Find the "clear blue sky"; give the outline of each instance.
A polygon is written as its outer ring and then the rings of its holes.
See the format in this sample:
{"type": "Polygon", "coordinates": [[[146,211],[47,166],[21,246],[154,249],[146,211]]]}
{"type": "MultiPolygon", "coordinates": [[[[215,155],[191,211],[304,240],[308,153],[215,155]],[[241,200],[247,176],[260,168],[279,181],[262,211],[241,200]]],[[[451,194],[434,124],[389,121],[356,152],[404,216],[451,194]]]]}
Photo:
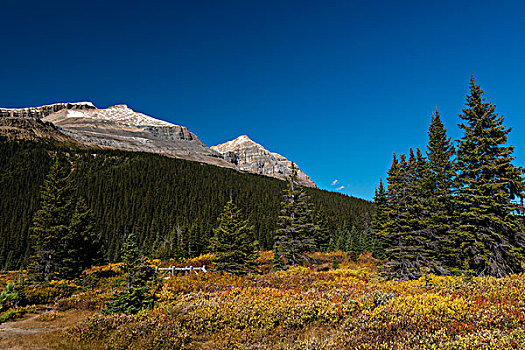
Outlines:
{"type": "Polygon", "coordinates": [[[525,165],[525,115],[523,109],[525,98],[525,5],[523,1],[376,1],[372,0],[320,1],[245,1],[176,1],[35,1],[1,0],[0,5],[1,22],[0,39],[0,107],[32,106],[62,101],[92,101],[100,108],[123,102],[138,111],[187,127],[209,146],[246,134],[269,149],[294,160],[321,188],[336,189],[331,184],[336,178],[346,194],[370,199],[380,177],[384,177],[391,161],[392,152],[403,153],[411,146],[425,147],[431,112],[438,106],[451,137],[460,137],[456,124],[468,89],[469,76],[474,73],[489,99],[505,117],[505,125],[514,127],[509,140],[516,147],[517,165],[525,165]]]}

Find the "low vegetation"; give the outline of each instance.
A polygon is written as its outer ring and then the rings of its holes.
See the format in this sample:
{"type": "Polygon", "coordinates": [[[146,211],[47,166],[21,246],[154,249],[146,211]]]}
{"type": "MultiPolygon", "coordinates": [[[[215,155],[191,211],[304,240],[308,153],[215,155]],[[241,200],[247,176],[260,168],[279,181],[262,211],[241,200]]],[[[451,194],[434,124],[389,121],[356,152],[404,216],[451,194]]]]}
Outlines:
{"type": "MultiPolygon", "coordinates": [[[[525,349],[525,275],[513,275],[503,278],[486,277],[425,275],[418,279],[407,281],[385,280],[381,275],[383,262],[363,254],[354,262],[343,252],[308,254],[313,263],[307,266],[298,266],[278,271],[272,269],[273,252],[261,252],[255,269],[262,272],[243,275],[213,272],[180,274],[166,280],[167,275],[158,275],[154,283],[148,284],[149,298],[155,301],[137,312],[103,314],[101,310],[111,301],[114,294],[127,290],[127,277],[120,265],[103,266],[85,271],[82,278],[86,287],[66,288],[71,293],[49,294],[48,306],[57,311],[47,311],[38,318],[44,323],[61,317],[65,310],[83,312],[88,309],[96,311],[92,316],[56,335],[57,341],[72,347],[111,349],[475,349],[525,349]]],[[[210,254],[191,260],[179,260],[175,264],[199,266],[213,258],[210,254]]],[[[173,261],[149,261],[149,265],[173,265],[173,261]]],[[[16,278],[15,273],[1,279],[4,285],[16,278]]],[[[62,281],[60,285],[79,286],[78,281],[62,281]]],[[[29,295],[34,288],[28,284],[24,288],[29,295]]]]}

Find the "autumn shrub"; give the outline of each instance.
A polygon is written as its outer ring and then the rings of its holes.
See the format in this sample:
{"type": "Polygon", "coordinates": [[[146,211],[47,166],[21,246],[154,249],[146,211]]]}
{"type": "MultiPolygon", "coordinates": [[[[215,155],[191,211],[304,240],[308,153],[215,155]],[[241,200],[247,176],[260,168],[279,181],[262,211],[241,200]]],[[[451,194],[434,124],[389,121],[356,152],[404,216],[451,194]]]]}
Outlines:
{"type": "Polygon", "coordinates": [[[132,322],[136,320],[136,315],[118,314],[103,315],[99,314],[95,314],[80,324],[65,330],[65,335],[74,342],[87,342],[106,339],[119,327],[124,324],[132,322]]]}
{"type": "Polygon", "coordinates": [[[25,294],[25,300],[26,304],[47,304],[52,303],[61,298],[70,296],[81,288],[73,281],[63,280],[58,281],[54,280],[47,283],[32,285],[27,286],[24,290],[25,294]]]}
{"type": "Polygon", "coordinates": [[[39,315],[36,319],[37,320],[41,322],[48,322],[56,320],[58,318],[64,317],[62,316],[64,315],[60,312],[55,310],[51,310],[43,313],[39,315]]]}
{"type": "Polygon", "coordinates": [[[110,298],[111,294],[108,292],[104,293],[100,291],[87,290],[89,291],[77,293],[68,297],[62,298],[57,300],[55,304],[58,310],[63,311],[71,309],[84,310],[99,310],[103,307],[105,302],[110,298]]]}

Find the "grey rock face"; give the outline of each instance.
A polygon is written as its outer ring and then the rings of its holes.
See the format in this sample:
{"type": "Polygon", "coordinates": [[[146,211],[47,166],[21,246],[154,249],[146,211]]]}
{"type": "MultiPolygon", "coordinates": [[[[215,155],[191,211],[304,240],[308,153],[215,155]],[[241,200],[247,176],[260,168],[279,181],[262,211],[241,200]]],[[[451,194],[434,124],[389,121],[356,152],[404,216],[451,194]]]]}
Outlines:
{"type": "MultiPolygon", "coordinates": [[[[233,164],[237,165],[240,170],[263,175],[275,177],[281,179],[286,180],[291,173],[291,164],[293,163],[281,155],[267,150],[259,144],[254,142],[248,136],[244,135],[230,141],[210,148],[220,153],[228,161],[233,164]]],[[[295,165],[298,172],[298,180],[302,185],[310,187],[316,187],[315,183],[303,172],[295,165]]]]}
{"type": "Polygon", "coordinates": [[[41,119],[50,114],[65,109],[82,111],[85,110],[91,110],[96,108],[92,103],[88,102],[80,102],[78,103],[59,103],[37,107],[21,108],[0,108],[0,117],[15,117],[28,118],[41,119]]]}

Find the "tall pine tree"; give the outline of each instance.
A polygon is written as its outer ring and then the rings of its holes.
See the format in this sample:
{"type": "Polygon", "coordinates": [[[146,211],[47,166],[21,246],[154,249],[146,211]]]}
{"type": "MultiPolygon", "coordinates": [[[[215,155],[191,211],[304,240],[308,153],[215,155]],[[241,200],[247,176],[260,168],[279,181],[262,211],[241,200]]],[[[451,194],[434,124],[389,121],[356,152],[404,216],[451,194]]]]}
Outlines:
{"type": "Polygon", "coordinates": [[[436,107],[435,111],[432,115],[428,133],[429,140],[427,153],[429,174],[429,188],[430,192],[425,198],[425,205],[428,216],[427,223],[435,244],[434,258],[440,261],[446,266],[452,266],[455,258],[454,247],[455,243],[450,231],[454,220],[453,215],[453,183],[456,172],[455,171],[454,161],[455,149],[450,137],[447,136],[447,131],[441,120],[439,112],[436,107]]]}
{"type": "Polygon", "coordinates": [[[32,273],[37,279],[47,281],[57,278],[63,278],[60,274],[64,269],[64,260],[68,258],[67,253],[67,238],[70,233],[70,224],[74,206],[72,194],[72,189],[69,180],[70,168],[66,161],[61,162],[58,156],[55,162],[45,180],[41,192],[41,207],[34,215],[32,225],[30,229],[31,235],[31,252],[29,268],[32,273]]]}
{"type": "Polygon", "coordinates": [[[384,257],[384,250],[388,244],[381,233],[387,221],[388,217],[387,218],[388,205],[387,194],[382,180],[381,178],[377,189],[376,187],[374,198],[374,214],[372,220],[372,232],[375,237],[377,244],[377,252],[380,257],[384,257]]]}
{"type": "Polygon", "coordinates": [[[99,256],[98,238],[93,229],[93,217],[84,200],[78,199],[74,196],[70,179],[72,172],[69,162],[58,155],[55,162],[45,180],[41,192],[41,207],[34,215],[31,229],[31,244],[29,268],[36,279],[47,281],[51,279],[71,279],[77,277],[86,267],[90,267],[92,263],[96,261],[99,256]]]}
{"type": "Polygon", "coordinates": [[[456,192],[454,197],[457,219],[457,224],[453,231],[457,248],[457,264],[479,276],[502,276],[523,271],[523,255],[525,243],[521,218],[516,215],[522,209],[515,200],[523,198],[525,187],[522,177],[522,169],[512,165],[514,146],[506,146],[507,136],[511,129],[503,127],[503,117],[495,113],[495,105],[485,102],[484,93],[472,76],[470,83],[470,92],[461,116],[462,122],[459,126],[465,133],[459,141],[457,153],[457,165],[456,192]]]}
{"type": "Polygon", "coordinates": [[[299,265],[304,263],[309,260],[305,253],[311,250],[315,245],[314,241],[316,226],[313,221],[313,210],[309,201],[309,197],[301,186],[297,183],[297,171],[293,162],[292,165],[292,172],[287,187],[284,192],[281,204],[281,210],[278,221],[278,228],[274,236],[275,248],[286,261],[286,265],[299,265]]]}
{"type": "Polygon", "coordinates": [[[257,256],[257,242],[253,240],[253,236],[247,221],[243,219],[240,212],[235,205],[232,198],[230,198],[218,220],[220,225],[214,230],[214,235],[211,240],[211,249],[215,256],[213,260],[216,270],[223,272],[227,272],[237,274],[244,274],[253,270],[257,256]]]}
{"type": "Polygon", "coordinates": [[[91,212],[87,206],[84,199],[79,198],[76,202],[69,226],[69,232],[64,238],[65,249],[63,263],[59,270],[62,277],[71,279],[77,276],[87,267],[89,267],[96,262],[100,255],[99,248],[99,240],[94,231],[93,224],[94,220],[91,212]]]}
{"type": "Polygon", "coordinates": [[[418,148],[415,153],[411,147],[408,162],[403,154],[401,155],[398,162],[394,154],[392,166],[388,174],[388,190],[386,196],[386,217],[381,232],[384,244],[386,244],[385,255],[389,258],[388,271],[390,275],[402,278],[415,278],[420,274],[422,269],[436,271],[440,270],[439,264],[432,260],[433,254],[436,249],[427,225],[428,212],[425,207],[425,201],[429,193],[429,171],[427,161],[418,148]]]}
{"type": "Polygon", "coordinates": [[[388,206],[385,214],[386,218],[382,228],[381,234],[386,245],[386,254],[389,258],[394,257],[404,250],[404,246],[400,240],[402,234],[410,229],[408,213],[406,181],[407,165],[406,158],[403,154],[398,158],[394,153],[391,167],[388,171],[387,181],[388,183],[386,195],[388,206]]]}
{"type": "Polygon", "coordinates": [[[317,228],[314,233],[315,249],[322,252],[326,252],[328,250],[331,232],[326,214],[321,210],[316,216],[316,222],[317,228]]]}

